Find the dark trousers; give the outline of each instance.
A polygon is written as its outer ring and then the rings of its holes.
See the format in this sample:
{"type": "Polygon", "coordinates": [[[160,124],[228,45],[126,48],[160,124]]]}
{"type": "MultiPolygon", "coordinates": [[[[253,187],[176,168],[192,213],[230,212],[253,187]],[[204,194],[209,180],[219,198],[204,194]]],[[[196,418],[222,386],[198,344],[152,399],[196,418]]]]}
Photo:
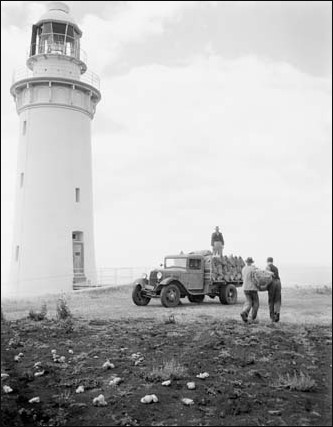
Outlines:
{"type": "Polygon", "coordinates": [[[258,292],[256,291],[244,291],[244,292],[246,299],[242,312],[242,313],[246,313],[247,317],[248,316],[251,309],[252,309],[252,319],[255,320],[257,316],[257,314],[259,307],[259,299],[258,292]]]}
{"type": "Polygon", "coordinates": [[[279,279],[273,279],[272,283],[271,284],[268,289],[268,300],[270,316],[271,320],[276,321],[280,320],[279,319],[280,310],[281,306],[281,283],[279,279]]]}

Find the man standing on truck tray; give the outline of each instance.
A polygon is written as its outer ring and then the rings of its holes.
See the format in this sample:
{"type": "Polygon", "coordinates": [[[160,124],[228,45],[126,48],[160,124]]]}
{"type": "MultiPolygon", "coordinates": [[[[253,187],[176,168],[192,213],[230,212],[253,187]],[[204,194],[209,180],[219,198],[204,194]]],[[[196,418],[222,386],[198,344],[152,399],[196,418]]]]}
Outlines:
{"type": "Polygon", "coordinates": [[[254,272],[256,268],[253,265],[254,261],[252,257],[248,257],[245,261],[246,265],[244,266],[242,270],[243,286],[244,292],[246,299],[243,309],[240,315],[245,323],[247,323],[249,314],[252,308],[251,318],[254,323],[257,317],[257,313],[259,308],[259,302],[258,289],[255,283],[254,278],[254,272]]]}
{"type": "Polygon", "coordinates": [[[273,273],[272,281],[268,287],[268,299],[270,315],[272,322],[279,322],[280,318],[281,296],[281,283],[278,269],[273,263],[273,258],[268,256],[267,261],[267,265],[266,269],[273,273]]]}
{"type": "Polygon", "coordinates": [[[211,239],[211,244],[213,252],[213,256],[214,255],[218,254],[222,259],[224,245],[224,241],[222,233],[219,230],[219,226],[216,226],[215,228],[215,232],[212,234],[211,239]]]}

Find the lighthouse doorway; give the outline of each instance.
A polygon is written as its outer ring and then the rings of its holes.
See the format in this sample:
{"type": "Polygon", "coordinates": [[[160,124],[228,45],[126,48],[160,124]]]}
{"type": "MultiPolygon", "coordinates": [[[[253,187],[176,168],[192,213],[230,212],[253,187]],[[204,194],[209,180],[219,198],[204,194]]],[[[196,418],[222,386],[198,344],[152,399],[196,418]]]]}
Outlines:
{"type": "Polygon", "coordinates": [[[83,232],[77,231],[72,233],[73,253],[73,272],[74,274],[73,283],[85,282],[86,280],[84,269],[84,249],[83,232]]]}

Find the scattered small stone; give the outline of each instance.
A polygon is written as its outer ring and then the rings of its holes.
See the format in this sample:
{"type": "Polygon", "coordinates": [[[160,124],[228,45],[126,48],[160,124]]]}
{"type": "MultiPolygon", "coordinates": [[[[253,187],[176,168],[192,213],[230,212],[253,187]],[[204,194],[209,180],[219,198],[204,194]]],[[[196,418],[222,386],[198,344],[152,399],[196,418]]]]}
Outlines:
{"type": "Polygon", "coordinates": [[[270,410],[267,412],[271,415],[274,415],[279,416],[283,413],[279,410],[270,410]]]}
{"type": "Polygon", "coordinates": [[[116,377],[112,379],[109,383],[110,386],[114,386],[118,385],[122,382],[124,381],[119,377],[116,377]]]}
{"type": "Polygon", "coordinates": [[[3,385],[3,389],[6,394],[13,392],[13,389],[10,387],[6,385],[4,387],[3,385]]]}
{"type": "Polygon", "coordinates": [[[61,356],[59,359],[60,364],[61,363],[65,363],[66,360],[65,356],[61,356]]]}
{"type": "Polygon", "coordinates": [[[37,377],[44,375],[45,371],[43,370],[44,371],[39,371],[34,373],[34,376],[37,377]]]}
{"type": "Polygon", "coordinates": [[[162,382],[162,386],[170,386],[171,384],[171,380],[167,380],[162,382]]]}
{"type": "Polygon", "coordinates": [[[203,373],[201,373],[195,376],[200,379],[204,379],[208,377],[209,377],[209,373],[205,372],[203,373]]]}
{"type": "Polygon", "coordinates": [[[196,387],[195,382],[188,382],[187,384],[187,388],[190,390],[194,390],[196,387]]]}
{"type": "Polygon", "coordinates": [[[189,406],[193,405],[194,403],[193,399],[188,398],[184,398],[182,399],[181,400],[181,401],[184,405],[189,406]]]}
{"type": "Polygon", "coordinates": [[[73,403],[68,406],[71,408],[86,408],[88,405],[84,403],[76,402],[73,403]]]}
{"type": "Polygon", "coordinates": [[[24,354],[22,352],[18,354],[18,357],[22,358],[23,356],[24,358],[24,354]]]}
{"type": "Polygon", "coordinates": [[[102,365],[103,369],[114,369],[115,367],[115,365],[108,360],[103,364],[103,367],[102,365]]]}
{"type": "Polygon", "coordinates": [[[68,352],[70,354],[74,354],[74,351],[71,349],[69,349],[68,352]]]}
{"type": "Polygon", "coordinates": [[[9,377],[9,374],[5,373],[1,373],[1,379],[9,377]]]}
{"type": "Polygon", "coordinates": [[[152,403],[157,403],[158,401],[158,399],[156,395],[154,394],[150,395],[147,395],[140,399],[141,403],[147,404],[152,403]]]}
{"type": "Polygon", "coordinates": [[[104,395],[100,394],[99,396],[94,398],[93,401],[93,405],[96,406],[106,406],[107,404],[107,402],[105,400],[104,395]]]}
{"type": "Polygon", "coordinates": [[[42,364],[39,360],[39,362],[37,362],[34,364],[34,368],[38,368],[42,366],[42,364]]]}
{"type": "Polygon", "coordinates": [[[77,395],[79,393],[83,393],[84,391],[84,386],[80,385],[82,386],[78,386],[76,390],[77,395]]]}
{"type": "Polygon", "coordinates": [[[14,356],[14,361],[19,362],[20,362],[21,358],[19,355],[15,355],[17,356],[14,356]]]}
{"type": "Polygon", "coordinates": [[[96,355],[92,357],[95,359],[97,359],[100,358],[96,355]]]}
{"type": "Polygon", "coordinates": [[[31,398],[29,401],[29,403],[40,403],[40,397],[33,397],[35,398],[31,398]]]}
{"type": "Polygon", "coordinates": [[[51,350],[52,355],[53,354],[57,354],[57,352],[54,348],[53,350],[51,350]]]}

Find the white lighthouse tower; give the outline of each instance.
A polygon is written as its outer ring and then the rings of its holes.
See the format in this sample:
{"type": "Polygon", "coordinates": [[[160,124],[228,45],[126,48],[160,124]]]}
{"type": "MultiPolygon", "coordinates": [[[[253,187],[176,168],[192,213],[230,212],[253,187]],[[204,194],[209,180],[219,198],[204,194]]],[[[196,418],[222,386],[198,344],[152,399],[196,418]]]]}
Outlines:
{"type": "Polygon", "coordinates": [[[13,292],[20,295],[62,291],[68,291],[78,286],[96,285],[96,273],[94,249],[91,150],[91,124],[100,95],[98,77],[87,70],[85,55],[80,47],[81,31],[70,14],[68,6],[60,2],[53,2],[48,4],[48,10],[32,28],[32,37],[26,68],[15,73],[11,91],[15,101],[20,122],[19,137],[16,208],[11,275],[10,280],[13,292]]]}

